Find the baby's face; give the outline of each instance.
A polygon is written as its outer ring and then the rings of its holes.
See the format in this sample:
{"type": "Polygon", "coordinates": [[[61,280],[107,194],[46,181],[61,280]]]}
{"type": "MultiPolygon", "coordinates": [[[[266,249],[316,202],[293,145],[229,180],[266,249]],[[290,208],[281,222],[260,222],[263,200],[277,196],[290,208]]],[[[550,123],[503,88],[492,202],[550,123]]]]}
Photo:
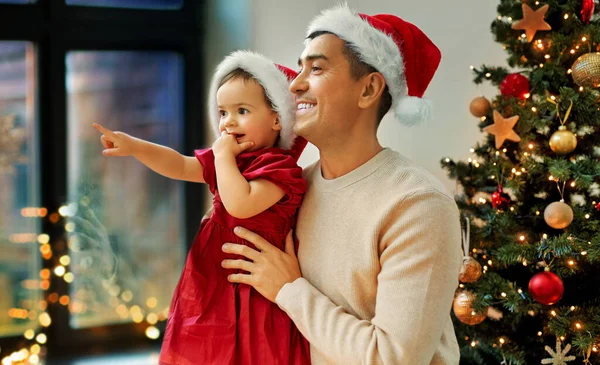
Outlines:
{"type": "Polygon", "coordinates": [[[281,129],[281,125],[278,119],[278,114],[272,110],[265,97],[262,86],[254,80],[244,80],[240,78],[233,78],[221,86],[217,92],[217,102],[220,117],[219,132],[225,131],[236,136],[238,143],[249,141],[254,142],[254,146],[249,150],[256,150],[264,148],[273,147],[281,129]]]}

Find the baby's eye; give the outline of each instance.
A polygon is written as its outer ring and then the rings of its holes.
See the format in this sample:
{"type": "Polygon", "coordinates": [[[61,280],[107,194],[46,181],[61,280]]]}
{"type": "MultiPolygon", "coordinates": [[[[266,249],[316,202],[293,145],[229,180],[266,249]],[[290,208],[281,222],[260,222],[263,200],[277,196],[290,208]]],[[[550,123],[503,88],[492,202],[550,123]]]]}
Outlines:
{"type": "Polygon", "coordinates": [[[226,115],[226,111],[222,110],[219,110],[220,117],[225,117],[226,115]]]}
{"type": "Polygon", "coordinates": [[[243,115],[248,113],[249,111],[247,109],[243,108],[239,108],[238,112],[243,115]]]}

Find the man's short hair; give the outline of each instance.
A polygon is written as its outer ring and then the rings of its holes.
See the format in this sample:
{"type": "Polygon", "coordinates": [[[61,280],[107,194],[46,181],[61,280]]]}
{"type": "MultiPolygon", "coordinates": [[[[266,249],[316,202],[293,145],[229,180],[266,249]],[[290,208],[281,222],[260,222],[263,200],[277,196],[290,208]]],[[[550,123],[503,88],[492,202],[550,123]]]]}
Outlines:
{"type": "MultiPolygon", "coordinates": [[[[342,52],[349,64],[351,77],[355,80],[357,80],[364,76],[374,72],[380,72],[372,66],[364,62],[360,59],[359,55],[355,50],[353,44],[342,39],[344,44],[342,52]]],[[[380,102],[378,106],[377,117],[377,124],[378,126],[382,119],[387,113],[392,105],[392,98],[386,83],[380,102]]],[[[311,40],[321,35],[328,34],[336,35],[334,33],[327,31],[315,31],[306,38],[311,39],[311,40]]]]}

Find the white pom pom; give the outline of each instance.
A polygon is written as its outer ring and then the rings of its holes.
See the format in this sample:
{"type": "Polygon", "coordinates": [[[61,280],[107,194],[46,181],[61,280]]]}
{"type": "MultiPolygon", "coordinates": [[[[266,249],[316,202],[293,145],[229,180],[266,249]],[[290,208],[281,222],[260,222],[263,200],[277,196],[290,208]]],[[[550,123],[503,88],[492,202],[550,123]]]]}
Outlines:
{"type": "Polygon", "coordinates": [[[404,96],[394,104],[394,116],[403,124],[410,126],[427,121],[430,119],[432,111],[432,103],[430,100],[416,97],[404,96]]]}

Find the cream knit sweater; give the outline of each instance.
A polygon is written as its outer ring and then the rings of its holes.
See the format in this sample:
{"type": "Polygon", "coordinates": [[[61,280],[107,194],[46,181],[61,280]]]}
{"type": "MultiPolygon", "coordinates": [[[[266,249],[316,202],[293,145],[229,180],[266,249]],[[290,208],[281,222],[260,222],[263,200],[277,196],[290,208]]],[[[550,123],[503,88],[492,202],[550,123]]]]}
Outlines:
{"type": "Polygon", "coordinates": [[[369,161],[344,176],[330,180],[323,179],[318,161],[304,171],[309,185],[299,214],[296,233],[300,243],[298,255],[303,277],[283,287],[276,298],[277,304],[286,311],[311,344],[312,364],[317,365],[387,364],[392,365],[454,365],[459,363],[459,350],[450,316],[450,312],[461,260],[459,213],[454,201],[432,175],[392,150],[384,149],[369,161]]]}

